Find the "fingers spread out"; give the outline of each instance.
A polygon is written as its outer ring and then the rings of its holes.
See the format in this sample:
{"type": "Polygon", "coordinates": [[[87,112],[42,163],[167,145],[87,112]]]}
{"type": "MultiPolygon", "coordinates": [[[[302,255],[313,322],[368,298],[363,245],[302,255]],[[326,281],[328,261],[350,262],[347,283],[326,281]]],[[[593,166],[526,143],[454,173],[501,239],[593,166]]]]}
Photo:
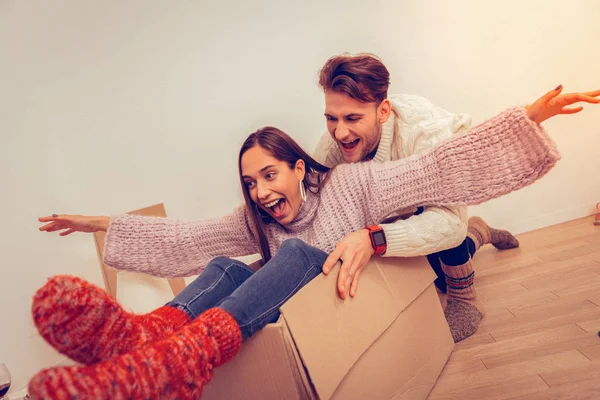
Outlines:
{"type": "Polygon", "coordinates": [[[351,282],[355,271],[353,271],[354,265],[354,257],[350,256],[342,259],[342,266],[340,270],[340,274],[338,276],[338,291],[342,299],[345,299],[351,282]]]}
{"type": "Polygon", "coordinates": [[[600,90],[595,90],[597,91],[584,92],[583,94],[587,96],[593,97],[597,97],[600,96],[600,90]]]}
{"type": "Polygon", "coordinates": [[[47,232],[54,232],[59,230],[66,229],[66,228],[58,224],[53,224],[55,225],[48,229],[47,228],[47,232]]]}
{"type": "Polygon", "coordinates": [[[595,104],[600,103],[600,98],[599,98],[592,96],[587,95],[583,93],[572,93],[564,96],[567,102],[568,103],[564,105],[572,104],[578,102],[584,102],[591,103],[595,104]]]}
{"type": "Polygon", "coordinates": [[[57,225],[55,222],[51,222],[51,223],[44,225],[38,229],[41,231],[48,231],[57,225]]]}
{"type": "Polygon", "coordinates": [[[538,99],[538,103],[542,99],[543,103],[547,103],[561,93],[563,89],[563,85],[560,85],[556,88],[548,92],[544,95],[543,95],[541,99],[538,99]]]}
{"type": "Polygon", "coordinates": [[[350,291],[350,296],[353,297],[355,296],[357,291],[359,279],[362,272],[363,268],[360,268],[356,273],[354,277],[350,291]]]}
{"type": "Polygon", "coordinates": [[[333,267],[340,259],[342,252],[341,248],[336,248],[328,257],[323,265],[322,272],[326,275],[330,272],[333,267]]]}
{"type": "Polygon", "coordinates": [[[569,107],[563,108],[560,112],[560,114],[572,114],[577,113],[583,110],[583,107],[581,106],[577,106],[579,107],[569,107]]]}

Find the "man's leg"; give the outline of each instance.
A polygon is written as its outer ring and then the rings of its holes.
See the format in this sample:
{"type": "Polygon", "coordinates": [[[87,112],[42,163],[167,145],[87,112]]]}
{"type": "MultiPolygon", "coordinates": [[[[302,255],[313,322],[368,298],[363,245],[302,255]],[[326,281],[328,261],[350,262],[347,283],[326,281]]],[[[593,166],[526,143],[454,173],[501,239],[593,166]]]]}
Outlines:
{"type": "Polygon", "coordinates": [[[475,246],[475,251],[484,245],[490,243],[495,247],[500,250],[510,249],[519,247],[519,241],[510,232],[493,228],[487,225],[485,221],[479,217],[475,216],[468,219],[468,230],[467,237],[471,238],[475,246]]]}
{"type": "Polygon", "coordinates": [[[435,273],[436,273],[437,277],[434,282],[437,288],[443,293],[447,293],[447,288],[446,277],[441,265],[440,256],[440,252],[431,254],[427,256],[428,261],[435,273]]]}
{"type": "Polygon", "coordinates": [[[470,336],[476,332],[483,314],[476,305],[476,293],[474,283],[474,274],[471,255],[469,248],[469,241],[467,238],[462,244],[455,248],[443,251],[439,253],[440,263],[446,278],[448,301],[445,311],[446,318],[455,341],[458,342],[470,336]]]}

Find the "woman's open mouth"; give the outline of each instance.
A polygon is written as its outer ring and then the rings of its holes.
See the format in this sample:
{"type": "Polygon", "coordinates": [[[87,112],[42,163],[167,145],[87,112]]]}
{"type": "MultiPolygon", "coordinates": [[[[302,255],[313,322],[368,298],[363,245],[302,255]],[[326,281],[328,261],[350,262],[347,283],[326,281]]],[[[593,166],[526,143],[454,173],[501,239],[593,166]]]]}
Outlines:
{"type": "Polygon", "coordinates": [[[283,198],[280,198],[271,202],[263,204],[263,206],[267,208],[271,213],[274,218],[278,219],[285,215],[287,201],[283,198]]]}

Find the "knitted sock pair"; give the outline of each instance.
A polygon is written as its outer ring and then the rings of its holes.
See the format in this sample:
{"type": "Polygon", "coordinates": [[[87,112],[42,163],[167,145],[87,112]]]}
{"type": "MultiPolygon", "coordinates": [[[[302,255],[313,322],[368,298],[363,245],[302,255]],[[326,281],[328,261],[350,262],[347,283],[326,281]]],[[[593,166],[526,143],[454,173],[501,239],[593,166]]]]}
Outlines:
{"type": "Polygon", "coordinates": [[[74,277],[61,276],[52,279],[35,294],[33,306],[34,320],[42,336],[55,348],[77,361],[91,365],[52,368],[41,371],[29,382],[29,394],[36,399],[129,399],[134,398],[195,399],[200,398],[203,386],[211,379],[213,368],[221,365],[235,356],[241,347],[242,337],[238,324],[231,315],[219,308],[209,309],[191,322],[184,312],[170,307],[162,307],[149,314],[138,316],[126,312],[100,288],[74,277]]]}
{"type": "Polygon", "coordinates": [[[147,314],[139,315],[127,312],[105,291],[95,285],[76,277],[63,275],[51,278],[33,297],[32,310],[34,322],[41,336],[58,351],[80,364],[93,364],[131,351],[169,335],[191,321],[185,312],[173,307],[165,306],[147,314]]]}

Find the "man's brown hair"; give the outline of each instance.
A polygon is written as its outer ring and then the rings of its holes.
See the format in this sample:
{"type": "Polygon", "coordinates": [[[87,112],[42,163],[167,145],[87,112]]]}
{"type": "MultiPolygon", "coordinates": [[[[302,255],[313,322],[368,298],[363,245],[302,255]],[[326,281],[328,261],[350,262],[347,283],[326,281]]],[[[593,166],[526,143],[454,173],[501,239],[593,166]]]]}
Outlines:
{"type": "Polygon", "coordinates": [[[371,54],[360,53],[362,54],[352,55],[346,54],[335,56],[329,59],[322,68],[319,74],[319,85],[326,91],[332,91],[346,94],[352,98],[362,102],[374,102],[378,104],[387,98],[387,93],[390,82],[389,72],[379,58],[371,54]]]}

